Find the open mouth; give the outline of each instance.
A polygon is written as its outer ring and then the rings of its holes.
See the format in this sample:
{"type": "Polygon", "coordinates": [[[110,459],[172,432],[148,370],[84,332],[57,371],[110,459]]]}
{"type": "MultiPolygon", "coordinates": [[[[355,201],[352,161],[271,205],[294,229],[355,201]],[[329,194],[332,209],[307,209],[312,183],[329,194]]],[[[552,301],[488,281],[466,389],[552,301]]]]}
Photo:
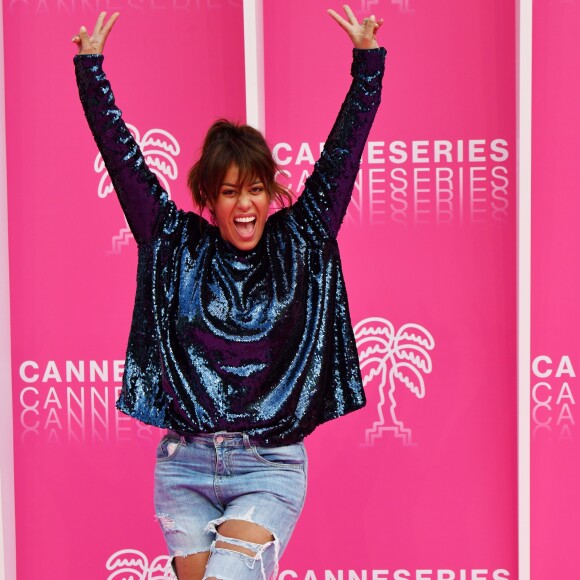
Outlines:
{"type": "Polygon", "coordinates": [[[238,233],[241,237],[251,237],[254,232],[256,224],[256,216],[251,216],[243,217],[241,216],[234,218],[234,224],[236,229],[238,233]]]}

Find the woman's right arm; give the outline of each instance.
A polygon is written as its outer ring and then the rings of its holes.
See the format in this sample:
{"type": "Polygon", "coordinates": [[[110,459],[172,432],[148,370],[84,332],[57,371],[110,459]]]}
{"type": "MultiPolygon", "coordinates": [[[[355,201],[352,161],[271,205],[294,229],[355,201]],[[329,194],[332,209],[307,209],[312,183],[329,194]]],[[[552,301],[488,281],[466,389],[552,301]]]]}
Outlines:
{"type": "Polygon", "coordinates": [[[163,223],[167,211],[174,211],[174,205],[170,202],[167,194],[160,185],[155,174],[150,171],[138,145],[123,121],[120,109],[116,106],[111,87],[102,69],[104,43],[118,15],[114,14],[105,25],[103,12],[97,21],[93,34],[90,38],[83,26],[78,36],[72,38],[79,48],[79,53],[74,58],[76,77],[81,102],[90,128],[112,181],[129,225],[137,243],[146,243],[154,237],[159,226],[163,223]]]}

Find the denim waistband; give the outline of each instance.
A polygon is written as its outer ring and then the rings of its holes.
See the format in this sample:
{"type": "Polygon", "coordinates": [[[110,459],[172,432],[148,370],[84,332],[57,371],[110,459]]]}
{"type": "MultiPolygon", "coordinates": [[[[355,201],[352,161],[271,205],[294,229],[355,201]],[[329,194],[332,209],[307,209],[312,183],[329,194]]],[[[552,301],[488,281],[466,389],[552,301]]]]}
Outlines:
{"type": "Polygon", "coordinates": [[[249,448],[257,443],[245,433],[241,432],[230,432],[224,431],[212,433],[200,433],[198,434],[184,433],[168,430],[167,435],[180,439],[184,443],[195,443],[212,447],[216,446],[239,447],[244,447],[249,448]]]}

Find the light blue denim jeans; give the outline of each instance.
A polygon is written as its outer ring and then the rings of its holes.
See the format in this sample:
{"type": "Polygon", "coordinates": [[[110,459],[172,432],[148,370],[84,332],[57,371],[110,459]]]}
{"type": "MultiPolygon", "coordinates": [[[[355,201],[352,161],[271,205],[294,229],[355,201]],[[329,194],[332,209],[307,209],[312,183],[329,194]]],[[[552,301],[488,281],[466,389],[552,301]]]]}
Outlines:
{"type": "Polygon", "coordinates": [[[158,445],[155,472],[155,510],[171,556],[185,556],[207,551],[211,553],[204,577],[228,580],[268,580],[277,576],[279,558],[285,549],[304,504],[306,491],[307,459],[303,443],[276,447],[262,447],[254,444],[246,434],[224,432],[196,435],[185,435],[169,432],[158,445]],[[255,523],[267,529],[275,539],[265,544],[259,544],[222,537],[217,530],[218,526],[227,520],[241,520],[255,523]],[[256,556],[215,546],[219,540],[251,550],[256,556]]]}

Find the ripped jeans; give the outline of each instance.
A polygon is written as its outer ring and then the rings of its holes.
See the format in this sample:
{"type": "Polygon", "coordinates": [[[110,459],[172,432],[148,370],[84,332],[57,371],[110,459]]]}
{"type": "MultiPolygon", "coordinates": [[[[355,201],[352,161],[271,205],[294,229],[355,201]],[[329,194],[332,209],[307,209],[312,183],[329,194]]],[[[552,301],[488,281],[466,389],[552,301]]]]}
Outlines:
{"type": "Polygon", "coordinates": [[[268,580],[277,576],[278,561],[288,542],[304,504],[306,489],[307,457],[302,443],[277,447],[261,447],[254,444],[246,434],[225,432],[195,435],[185,435],[169,432],[158,445],[155,472],[155,501],[156,517],[160,524],[171,556],[184,556],[210,551],[210,556],[204,577],[228,580],[268,580]],[[274,539],[264,544],[258,544],[221,536],[216,528],[227,520],[241,520],[255,523],[269,531],[274,539]],[[216,546],[217,540],[250,550],[255,556],[216,546]]]}

